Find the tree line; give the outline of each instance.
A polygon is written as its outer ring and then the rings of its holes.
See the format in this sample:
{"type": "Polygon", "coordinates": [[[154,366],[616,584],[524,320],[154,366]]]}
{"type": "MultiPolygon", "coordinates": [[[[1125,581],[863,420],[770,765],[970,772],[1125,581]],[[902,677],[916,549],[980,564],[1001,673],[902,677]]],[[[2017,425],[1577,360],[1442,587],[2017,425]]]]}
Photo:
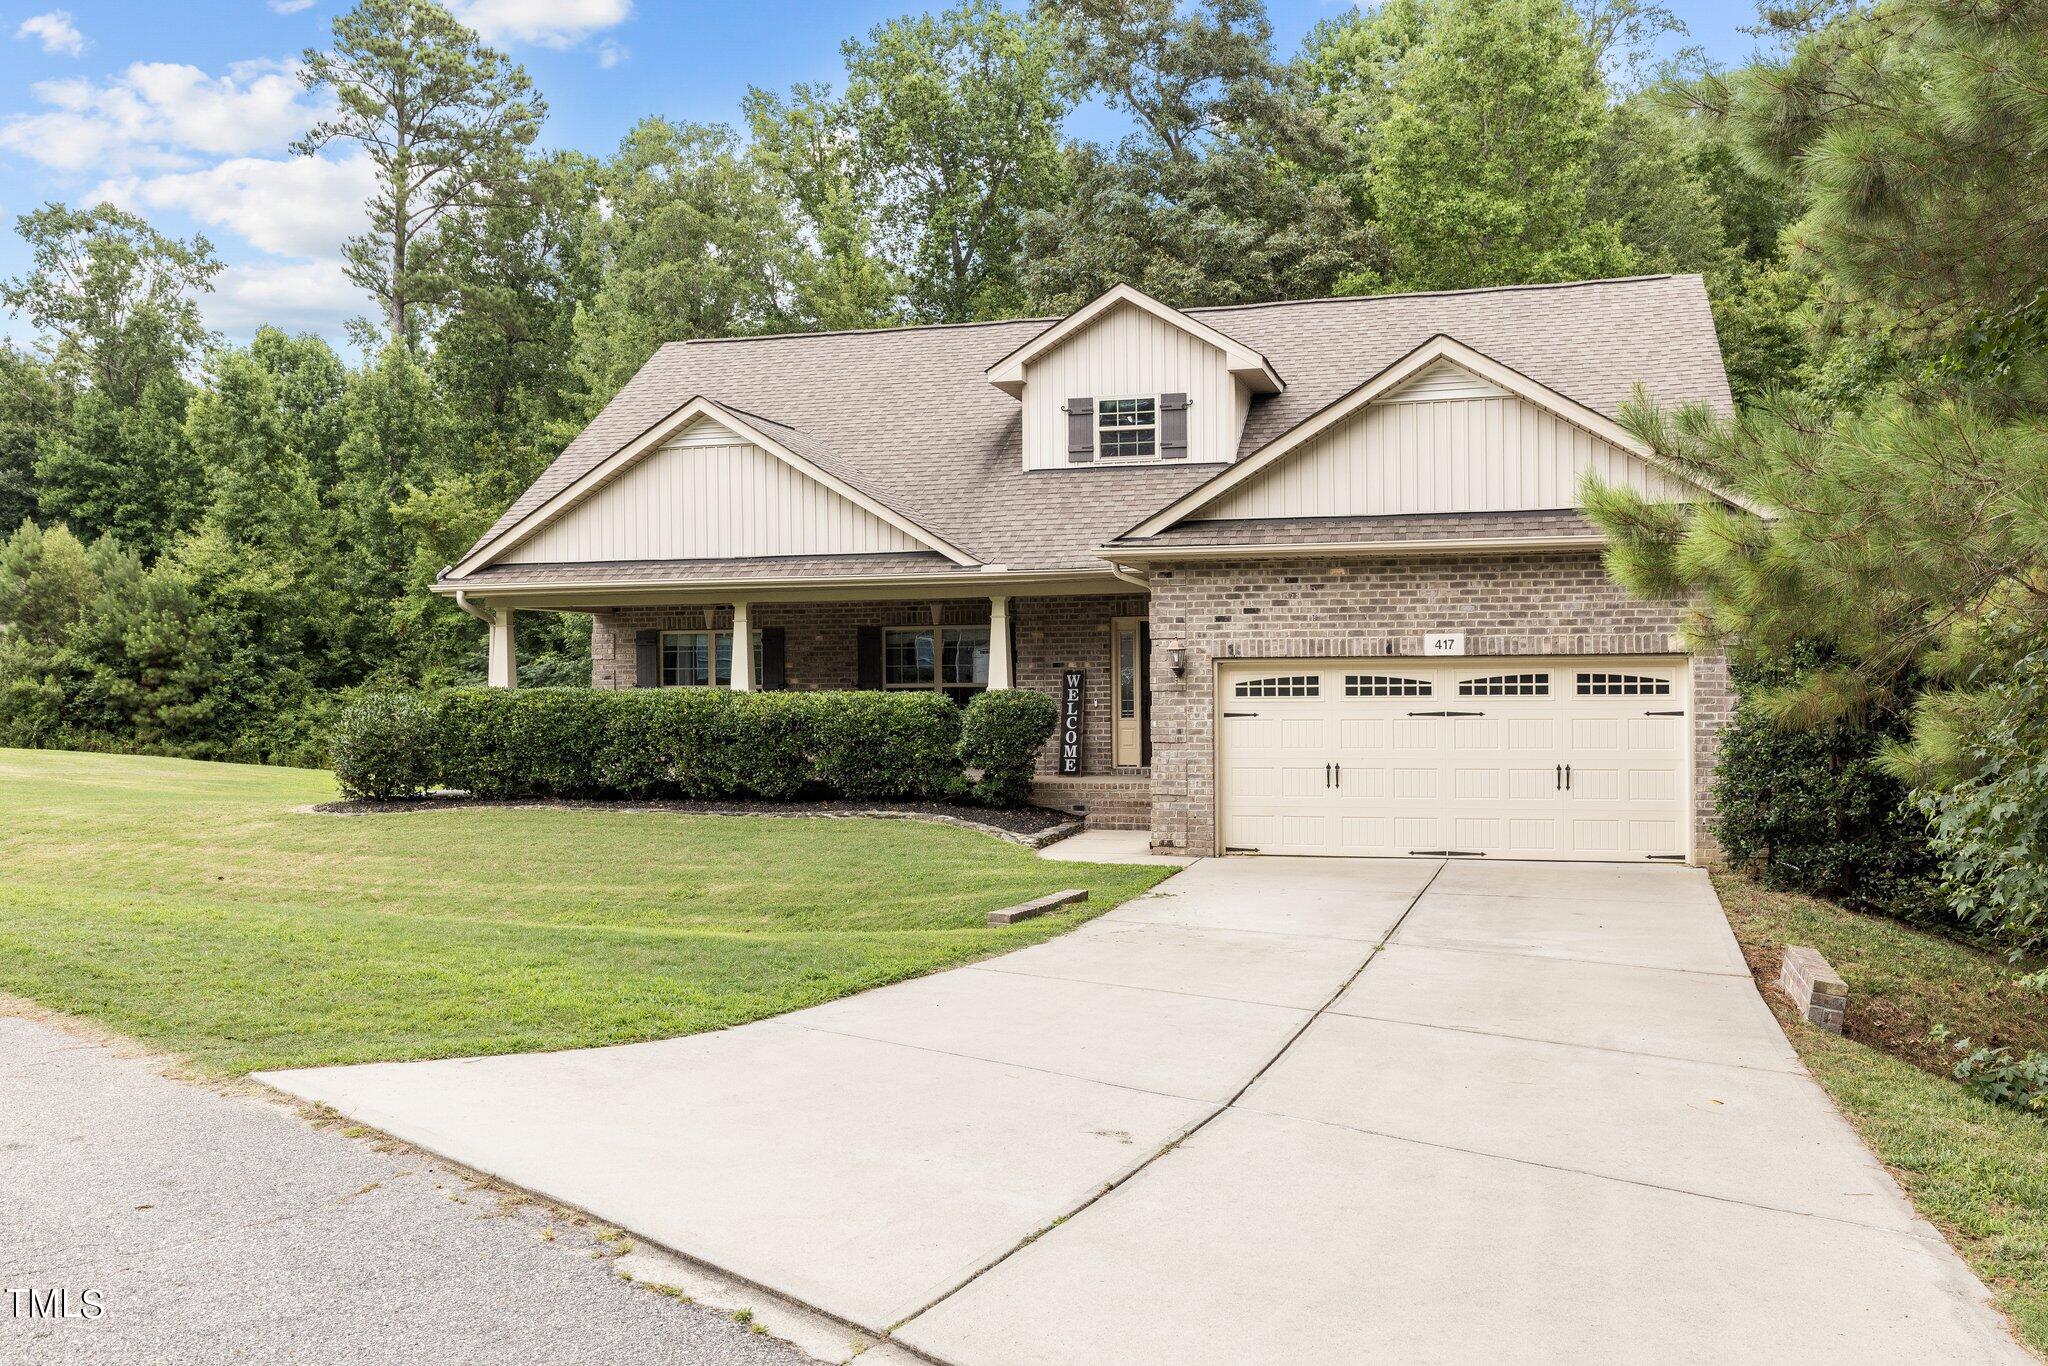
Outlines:
{"type": "MultiPolygon", "coordinates": [[[[787,330],[941,323],[1067,311],[1121,280],[1179,306],[1671,270],[1709,273],[1745,386],[1762,386],[1805,342],[1792,317],[1808,296],[1777,244],[1792,207],[1702,118],[1665,100],[1674,73],[1652,69],[1652,48],[1677,22],[1647,0],[1398,0],[1327,20],[1283,60],[1259,0],[1088,0],[1015,9],[984,0],[886,22],[844,43],[842,80],[748,93],[738,126],[641,119],[606,156],[540,146],[546,104],[525,71],[428,0],[362,0],[302,62],[304,82],[332,97],[332,112],[292,145],[299,154],[365,155],[377,175],[363,233],[341,245],[349,277],[365,294],[354,364],[317,337],[268,328],[234,346],[205,330],[200,306],[222,266],[206,240],[174,238],[116,207],[48,205],[17,220],[32,263],[0,293],[36,338],[0,356],[0,725],[0,740],[147,748],[206,757],[311,758],[333,695],[366,682],[465,681],[480,669],[479,625],[426,589],[663,341],[787,330]],[[1082,100],[1103,102],[1129,123],[1113,146],[1074,140],[1062,128],[1082,100]]],[[[587,621],[536,615],[523,668],[527,682],[576,682],[586,674],[587,621]]]]}
{"type": "MultiPolygon", "coordinates": [[[[1674,464],[1779,514],[1684,513],[1590,487],[1588,505],[1616,539],[1611,567],[1633,590],[1692,599],[1691,633],[1754,669],[1747,706],[1777,727],[1851,727],[1942,847],[1952,869],[1975,858],[1987,917],[2048,900],[2048,775],[2027,769],[2048,705],[2041,646],[2048,601],[2048,459],[2042,444],[2048,70],[2036,7],[1818,0],[1771,13],[1750,66],[1711,69],[1654,0],[1389,0],[1324,20],[1294,54],[1278,53],[1260,0],[1043,0],[1020,9],[980,0],[888,21],[844,42],[839,80],[748,93],[736,125],[643,118],[604,156],[540,146],[546,104],[526,73],[428,0],[361,0],[302,67],[334,107],[294,148],[369,158],[379,186],[343,256],[367,303],[352,364],[318,338],[269,329],[236,346],[207,333],[199,306],[221,266],[203,238],[175,239],[116,207],[49,205],[18,220],[32,263],[0,296],[35,331],[35,346],[0,350],[0,646],[0,743],[92,744],[241,759],[313,759],[332,699],[358,685],[475,680],[481,628],[426,587],[665,340],[1063,313],[1122,280],[1177,306],[1681,271],[1704,275],[1740,413],[1636,411],[1636,431],[1674,464]],[[1108,106],[1128,129],[1112,143],[1069,137],[1069,116],[1083,101],[1108,106]]],[[[586,680],[587,624],[562,616],[527,633],[526,682],[586,680]]]]}

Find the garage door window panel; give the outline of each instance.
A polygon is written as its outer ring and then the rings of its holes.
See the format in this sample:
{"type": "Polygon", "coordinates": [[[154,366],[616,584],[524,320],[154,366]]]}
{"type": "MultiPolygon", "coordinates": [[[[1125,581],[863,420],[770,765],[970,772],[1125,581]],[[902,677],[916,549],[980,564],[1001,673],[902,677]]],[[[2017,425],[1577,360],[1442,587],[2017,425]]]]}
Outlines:
{"type": "Polygon", "coordinates": [[[1319,675],[1286,675],[1245,680],[1235,684],[1234,697],[1245,699],[1268,698],[1315,698],[1321,695],[1319,675]]]}
{"type": "Polygon", "coordinates": [[[1550,692],[1550,675],[1546,673],[1516,673],[1461,679],[1458,685],[1458,695],[1465,697],[1547,696],[1550,692]]]}

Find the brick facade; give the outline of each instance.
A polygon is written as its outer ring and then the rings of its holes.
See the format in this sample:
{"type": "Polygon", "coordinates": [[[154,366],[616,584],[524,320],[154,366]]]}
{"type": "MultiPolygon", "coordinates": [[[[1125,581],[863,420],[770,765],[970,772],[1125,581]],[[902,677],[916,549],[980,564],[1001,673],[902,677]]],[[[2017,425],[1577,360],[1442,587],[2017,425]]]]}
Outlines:
{"type": "MultiPolygon", "coordinates": [[[[1215,852],[1214,702],[1217,660],[1248,658],[1419,656],[1426,631],[1464,631],[1471,655],[1649,655],[1682,653],[1676,605],[1633,600],[1607,576],[1595,551],[1426,557],[1246,559],[1163,564],[1152,572],[1153,694],[1153,844],[1160,851],[1207,855],[1215,852]],[[1176,641],[1186,649],[1184,674],[1177,679],[1167,667],[1165,650],[1176,641]]],[[[1704,655],[1690,661],[1695,756],[1695,826],[1702,855],[1712,848],[1704,827],[1711,811],[1711,783],[1717,738],[1734,707],[1724,658],[1704,655]]]]}
{"type": "MultiPolygon", "coordinates": [[[[1016,686],[1058,696],[1064,671],[1076,667],[1086,672],[1083,773],[1111,774],[1110,629],[1114,617],[1145,615],[1145,597],[1133,595],[1100,597],[1012,598],[1010,606],[1014,644],[1013,664],[1016,686]]],[[[754,604],[749,613],[756,628],[780,627],[784,633],[786,684],[794,690],[849,689],[857,684],[857,630],[863,626],[987,625],[991,615],[986,599],[931,602],[878,602],[754,604]]],[[[591,646],[593,687],[626,688],[637,686],[635,636],[639,630],[730,630],[732,617],[730,606],[649,607],[606,608],[595,611],[591,646]]],[[[1050,745],[1039,760],[1042,773],[1056,769],[1056,754],[1050,745]]]]}
{"type": "MultiPolygon", "coordinates": [[[[1469,655],[1680,655],[1677,606],[1631,599],[1607,576],[1595,551],[1560,551],[1428,557],[1321,557],[1203,561],[1158,566],[1152,574],[1151,829],[1156,849],[1191,854],[1215,853],[1214,704],[1216,661],[1249,658],[1419,656],[1425,631],[1464,631],[1469,655]],[[1165,651],[1175,641],[1186,648],[1184,675],[1173,675],[1165,651]]],[[[1087,674],[1083,774],[1141,773],[1112,766],[1110,629],[1114,617],[1146,615],[1147,598],[1135,595],[1011,599],[1016,685],[1058,696],[1063,671],[1077,667],[1087,674]]],[[[948,601],[757,604],[750,610],[755,625],[784,629],[787,685],[799,689],[852,688],[857,682],[856,633],[860,626],[985,625],[990,617],[986,599],[948,601]]],[[[730,607],[631,607],[595,611],[591,646],[594,687],[635,687],[634,635],[639,629],[730,629],[730,607]]],[[[1697,845],[1703,857],[1714,851],[1706,830],[1718,736],[1733,712],[1733,698],[1724,657],[1695,655],[1690,662],[1697,845]]],[[[1048,745],[1039,772],[1053,775],[1057,754],[1048,745]]]]}

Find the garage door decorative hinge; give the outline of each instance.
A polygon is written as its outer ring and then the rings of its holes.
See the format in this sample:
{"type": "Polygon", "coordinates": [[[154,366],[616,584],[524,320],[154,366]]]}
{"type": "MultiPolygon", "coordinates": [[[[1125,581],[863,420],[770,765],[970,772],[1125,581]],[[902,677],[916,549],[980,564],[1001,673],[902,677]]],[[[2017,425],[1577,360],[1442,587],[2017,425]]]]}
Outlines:
{"type": "Polygon", "coordinates": [[[1227,854],[1236,853],[1256,853],[1260,852],[1259,847],[1225,846],[1223,851],[1227,854]]]}
{"type": "Polygon", "coordinates": [[[1259,716],[1259,713],[1253,712],[1234,712],[1226,711],[1223,715],[1225,719],[1240,718],[1251,718],[1259,716]]]}
{"type": "Polygon", "coordinates": [[[1424,850],[1411,850],[1407,851],[1411,856],[1446,857],[1463,857],[1482,858],[1486,856],[1483,851],[1473,851],[1450,849],[1424,850]]]}
{"type": "Polygon", "coordinates": [[[1643,715],[1653,717],[1684,717],[1687,713],[1683,710],[1666,710],[1664,711],[1646,711],[1643,715]]]}
{"type": "Polygon", "coordinates": [[[1685,862],[1686,856],[1682,854],[1652,854],[1644,856],[1650,861],[1670,861],[1685,862]]]}
{"type": "Polygon", "coordinates": [[[1485,712],[1475,711],[1441,710],[1434,711],[1412,711],[1406,714],[1412,717],[1463,717],[1484,716],[1485,712]]]}

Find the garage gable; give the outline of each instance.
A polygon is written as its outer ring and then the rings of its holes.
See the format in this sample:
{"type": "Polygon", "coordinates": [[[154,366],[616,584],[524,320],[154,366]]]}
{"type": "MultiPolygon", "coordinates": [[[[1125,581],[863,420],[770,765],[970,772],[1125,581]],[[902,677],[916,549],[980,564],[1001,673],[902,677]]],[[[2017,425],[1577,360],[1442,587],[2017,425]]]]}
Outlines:
{"type": "Polygon", "coordinates": [[[1128,537],[1152,536],[1181,522],[1562,510],[1578,507],[1580,483],[1588,472],[1661,501],[1700,501],[1724,496],[1681,478],[1617,422],[1441,334],[1228,470],[1134,527],[1128,537]]]}
{"type": "Polygon", "coordinates": [[[1692,501],[1700,492],[1630,451],[1446,361],[1392,394],[1370,403],[1253,478],[1229,490],[1193,514],[1197,520],[1437,514],[1555,510],[1578,506],[1580,482],[1588,472],[1659,501],[1692,501]]]}

